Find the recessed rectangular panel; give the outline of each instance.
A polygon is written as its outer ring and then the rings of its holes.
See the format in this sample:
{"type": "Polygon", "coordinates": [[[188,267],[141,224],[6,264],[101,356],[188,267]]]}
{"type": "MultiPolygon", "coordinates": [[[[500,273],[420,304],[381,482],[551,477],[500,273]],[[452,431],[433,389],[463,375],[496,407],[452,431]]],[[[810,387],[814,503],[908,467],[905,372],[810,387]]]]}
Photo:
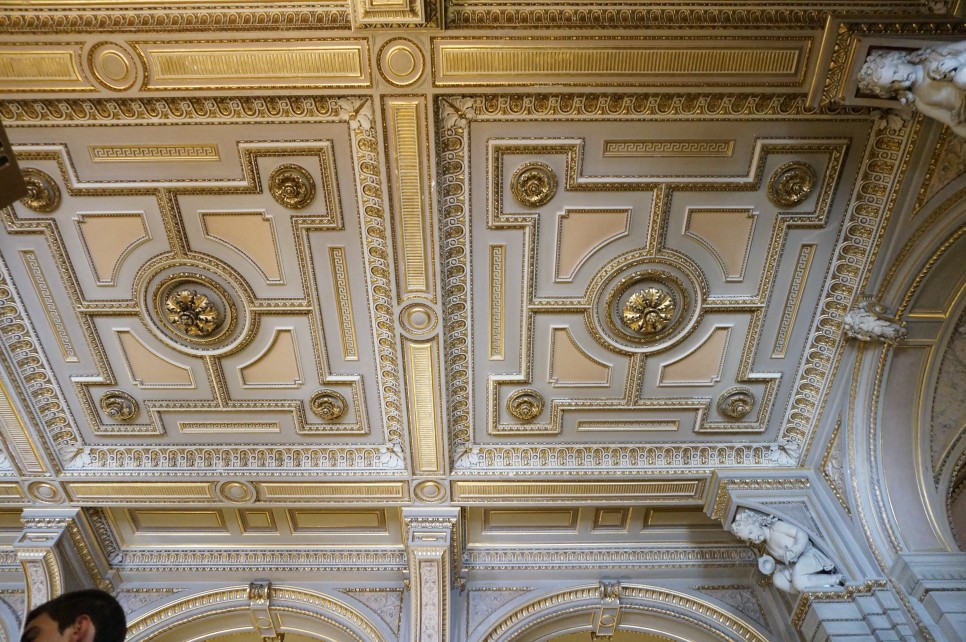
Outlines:
{"type": "Polygon", "coordinates": [[[688,86],[698,84],[709,86],[738,86],[761,85],[769,81],[774,85],[798,85],[802,84],[812,40],[808,38],[750,38],[741,40],[688,39],[667,44],[656,40],[618,39],[591,42],[583,38],[575,39],[514,40],[478,39],[435,39],[434,44],[435,85],[492,85],[543,84],[586,85],[590,84],[627,85],[645,82],[656,85],[688,86]]]}
{"type": "Polygon", "coordinates": [[[228,532],[225,522],[223,513],[219,510],[176,510],[154,509],[129,509],[128,514],[137,533],[184,532],[228,532]]]}
{"type": "Polygon", "coordinates": [[[273,512],[269,510],[238,510],[238,516],[242,534],[253,533],[272,533],[277,532],[277,528],[275,518],[273,512]]]}
{"type": "Polygon", "coordinates": [[[593,531],[621,531],[626,530],[630,511],[630,508],[600,508],[595,511],[593,526],[593,531]]]}
{"type": "Polygon", "coordinates": [[[677,509],[649,508],[645,513],[643,522],[644,528],[665,527],[686,527],[690,528],[701,527],[721,528],[720,521],[710,519],[702,510],[677,509]]]}
{"type": "Polygon", "coordinates": [[[147,89],[205,89],[213,87],[232,87],[243,86],[281,88],[297,88],[345,86],[368,86],[370,82],[367,63],[368,53],[366,42],[362,39],[317,41],[313,43],[247,42],[208,44],[201,42],[175,43],[137,43],[136,46],[145,58],[148,70],[147,89]]]}
{"type": "Polygon", "coordinates": [[[483,533],[490,533],[566,531],[575,532],[577,528],[579,509],[571,509],[517,510],[485,509],[483,513],[483,533]]]}
{"type": "Polygon", "coordinates": [[[293,533],[330,533],[334,532],[355,533],[382,533],[387,531],[385,510],[378,509],[368,510],[312,510],[292,509],[287,512],[293,533]]]}

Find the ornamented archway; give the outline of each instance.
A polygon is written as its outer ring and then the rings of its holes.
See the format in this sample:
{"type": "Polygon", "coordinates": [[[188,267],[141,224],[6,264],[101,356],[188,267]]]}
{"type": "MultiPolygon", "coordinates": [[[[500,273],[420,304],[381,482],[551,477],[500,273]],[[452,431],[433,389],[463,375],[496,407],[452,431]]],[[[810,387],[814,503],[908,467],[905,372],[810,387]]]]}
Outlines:
{"type": "Polygon", "coordinates": [[[332,642],[389,642],[395,638],[383,625],[371,620],[355,608],[335,597],[305,589],[285,586],[273,586],[267,582],[255,582],[248,586],[235,586],[193,594],[179,599],[133,620],[128,627],[128,642],[198,642],[232,634],[248,632],[263,638],[290,632],[314,639],[332,642]]]}
{"type": "Polygon", "coordinates": [[[493,625],[479,638],[479,642],[549,642],[559,635],[583,631],[593,631],[599,634],[609,634],[615,631],[637,631],[689,642],[714,642],[739,639],[757,642],[768,642],[769,636],[750,623],[705,600],[679,591],[653,586],[602,582],[598,585],[589,585],[550,593],[525,603],[493,625]]]}

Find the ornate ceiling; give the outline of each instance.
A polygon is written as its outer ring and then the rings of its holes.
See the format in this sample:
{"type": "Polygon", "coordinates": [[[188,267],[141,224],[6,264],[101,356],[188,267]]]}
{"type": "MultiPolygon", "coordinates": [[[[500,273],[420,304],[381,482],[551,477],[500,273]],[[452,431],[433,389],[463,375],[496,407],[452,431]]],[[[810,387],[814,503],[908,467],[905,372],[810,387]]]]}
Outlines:
{"type": "MultiPolygon", "coordinates": [[[[88,576],[118,591],[132,615],[165,605],[170,619],[207,601],[173,602],[199,590],[258,614],[258,586],[236,594],[225,588],[271,579],[276,604],[348,604],[364,623],[331,639],[441,640],[500,639],[498,610],[546,583],[662,580],[735,619],[725,626],[741,639],[777,639],[794,603],[756,585],[753,552],[721,527],[736,507],[735,490],[777,492],[757,499],[821,534],[833,525],[818,506],[846,521],[858,509],[847,474],[850,394],[857,382],[856,348],[842,332],[842,317],[866,295],[877,295],[896,313],[903,296],[883,276],[924,231],[963,224],[955,204],[964,158],[956,137],[893,102],[856,95],[854,72],[868,48],[890,42],[910,48],[966,34],[958,3],[903,0],[869,2],[589,3],[367,2],[216,3],[20,2],[0,1],[0,116],[31,192],[0,212],[0,384],[3,593],[13,612],[61,586],[30,579],[23,536],[43,520],[67,519],[88,576]]],[[[252,616],[247,636],[314,640],[311,627],[252,616]]],[[[961,444],[956,419],[943,420],[935,472],[950,479],[961,444]]],[[[958,297],[916,338],[944,344],[958,297]]],[[[131,639],[189,639],[139,619],[131,639]]],[[[878,546],[873,532],[862,562],[840,563],[859,580],[878,546]]],[[[249,640],[228,622],[196,635],[249,640]]],[[[962,281],[961,260],[945,273],[962,281]]]]}

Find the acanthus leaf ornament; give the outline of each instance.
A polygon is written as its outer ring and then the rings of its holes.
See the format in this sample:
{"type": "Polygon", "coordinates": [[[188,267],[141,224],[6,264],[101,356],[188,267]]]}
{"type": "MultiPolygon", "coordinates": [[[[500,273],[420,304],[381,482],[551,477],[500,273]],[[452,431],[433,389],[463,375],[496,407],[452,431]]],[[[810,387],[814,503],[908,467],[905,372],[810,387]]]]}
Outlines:
{"type": "Polygon", "coordinates": [[[139,407],[137,402],[133,396],[121,390],[109,390],[102,395],[99,401],[99,406],[104,413],[113,420],[123,422],[131,421],[136,417],[139,411],[139,407]]]}
{"type": "Polygon", "coordinates": [[[216,330],[221,324],[221,315],[208,296],[195,290],[184,289],[170,294],[165,301],[166,321],[180,332],[189,337],[206,337],[216,330]]]}
{"type": "Polygon", "coordinates": [[[816,174],[814,169],[807,163],[799,161],[793,161],[780,166],[773,174],[769,182],[768,191],[769,199],[778,206],[791,207],[799,204],[805,200],[811,192],[816,182],[816,174]]]}
{"type": "Polygon", "coordinates": [[[623,307],[621,315],[624,324],[633,331],[643,334],[653,334],[661,331],[670,323],[676,311],[674,299],[668,291],[659,287],[649,287],[632,294],[623,307]]]}
{"type": "Polygon", "coordinates": [[[512,176],[510,182],[511,192],[517,202],[526,207],[535,208],[546,204],[554,197],[557,187],[557,178],[552,169],[544,163],[532,162],[519,167],[512,176]]]}
{"type": "Polygon", "coordinates": [[[717,407],[719,413],[734,420],[741,420],[750,413],[754,406],[756,400],[754,395],[749,389],[741,387],[735,387],[725,391],[719,396],[717,407]]]}
{"type": "Polygon", "coordinates": [[[345,398],[340,394],[332,390],[324,389],[315,393],[310,400],[310,404],[313,412],[322,419],[326,421],[334,421],[340,418],[346,413],[348,406],[345,398]]]}
{"type": "Polygon", "coordinates": [[[27,195],[20,200],[22,204],[35,212],[45,214],[53,212],[60,205],[61,199],[60,190],[53,178],[43,171],[30,167],[21,169],[27,189],[27,195]]]}
{"type": "Polygon", "coordinates": [[[538,391],[531,389],[521,389],[511,394],[507,401],[507,409],[510,414],[522,421],[531,421],[537,417],[542,413],[544,405],[544,400],[542,395],[538,391]]]}
{"type": "Polygon", "coordinates": [[[313,200],[315,196],[315,185],[312,177],[306,169],[294,164],[284,164],[273,170],[269,178],[269,190],[272,196],[279,204],[291,209],[302,209],[308,206],[313,200]]]}

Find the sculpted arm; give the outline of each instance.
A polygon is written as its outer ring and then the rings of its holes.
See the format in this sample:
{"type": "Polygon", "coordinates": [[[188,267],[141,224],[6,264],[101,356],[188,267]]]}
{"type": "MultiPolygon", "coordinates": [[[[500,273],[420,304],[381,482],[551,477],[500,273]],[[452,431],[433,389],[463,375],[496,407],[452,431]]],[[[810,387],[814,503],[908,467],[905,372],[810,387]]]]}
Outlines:
{"type": "Polygon", "coordinates": [[[810,544],[810,540],[808,534],[800,528],[783,521],[778,521],[772,527],[775,532],[782,535],[783,550],[781,552],[782,560],[787,564],[795,563],[810,544]]]}

